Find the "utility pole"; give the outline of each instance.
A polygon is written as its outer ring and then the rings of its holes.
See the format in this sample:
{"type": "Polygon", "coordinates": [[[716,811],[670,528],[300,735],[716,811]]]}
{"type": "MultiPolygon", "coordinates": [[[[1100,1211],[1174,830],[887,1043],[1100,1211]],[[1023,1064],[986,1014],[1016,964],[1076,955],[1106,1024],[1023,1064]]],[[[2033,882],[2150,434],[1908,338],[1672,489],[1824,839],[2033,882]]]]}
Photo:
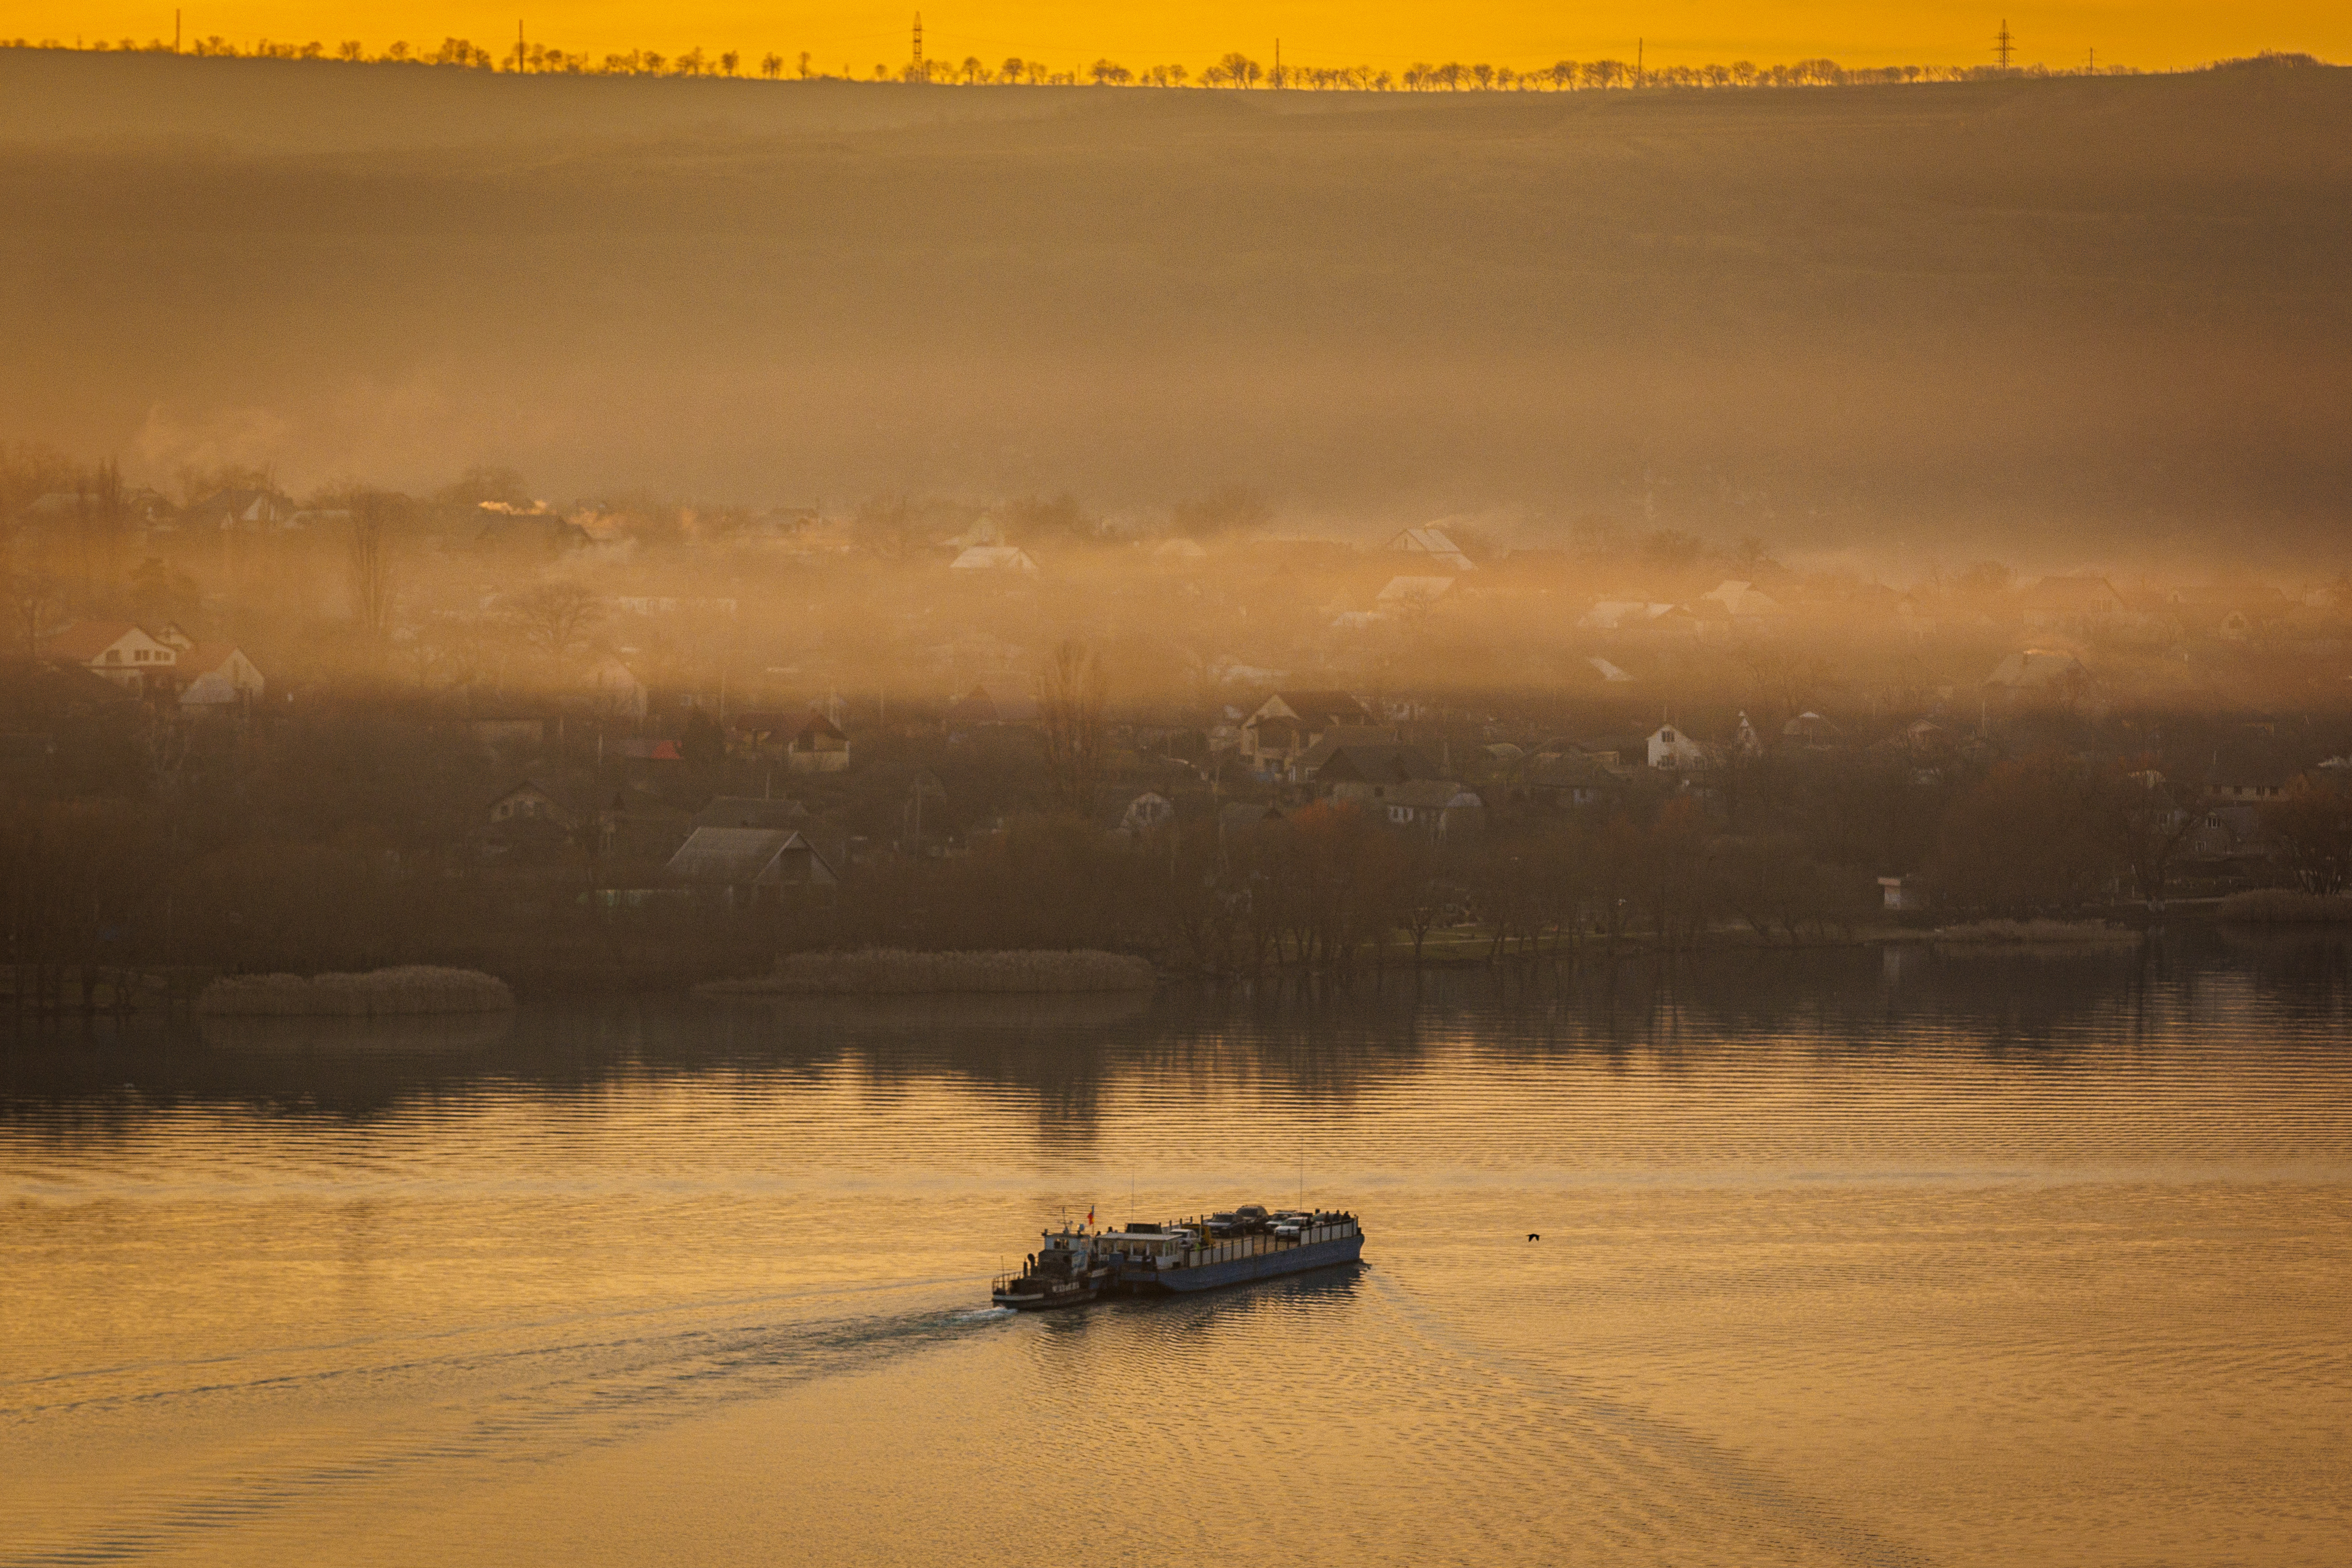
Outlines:
{"type": "Polygon", "coordinates": [[[1637,36],[1637,58],[1634,87],[1639,89],[1643,84],[1644,75],[1643,61],[1644,39],[1637,36]]]}
{"type": "Polygon", "coordinates": [[[919,11],[914,14],[912,35],[912,54],[911,77],[915,79],[924,79],[922,26],[921,16],[919,11]]]}
{"type": "Polygon", "coordinates": [[[1996,41],[1996,53],[2000,68],[2006,70],[2011,68],[2014,50],[2014,39],[2003,17],[1996,41]]]}
{"type": "Polygon", "coordinates": [[[1281,43],[1278,37],[1275,40],[1273,88],[1276,91],[1281,90],[1283,83],[1283,74],[1281,61],[1281,43]]]}
{"type": "Polygon", "coordinates": [[[182,11],[175,7],[174,16],[174,35],[173,52],[176,56],[181,52],[182,43],[182,11]]]}

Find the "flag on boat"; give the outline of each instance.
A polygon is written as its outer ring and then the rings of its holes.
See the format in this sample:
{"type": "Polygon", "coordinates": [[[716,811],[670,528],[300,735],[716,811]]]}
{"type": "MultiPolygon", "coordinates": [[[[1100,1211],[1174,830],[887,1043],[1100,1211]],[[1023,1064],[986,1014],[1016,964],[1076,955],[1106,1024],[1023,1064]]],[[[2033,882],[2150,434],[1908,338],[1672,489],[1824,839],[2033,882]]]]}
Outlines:
{"type": "Polygon", "coordinates": [[[1095,1209],[1091,1205],[1086,1218],[1086,1223],[1090,1226],[1095,1223],[1095,1209]]]}

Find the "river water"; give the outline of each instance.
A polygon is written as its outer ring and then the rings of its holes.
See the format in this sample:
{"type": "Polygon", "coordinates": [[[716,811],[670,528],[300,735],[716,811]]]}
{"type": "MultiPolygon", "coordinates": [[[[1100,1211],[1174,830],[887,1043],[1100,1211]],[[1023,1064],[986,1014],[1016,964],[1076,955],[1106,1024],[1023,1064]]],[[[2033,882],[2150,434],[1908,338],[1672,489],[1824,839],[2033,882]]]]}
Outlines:
{"type": "Polygon", "coordinates": [[[1762,956],[1145,999],[764,1005],[545,1002],[491,1023],[0,1035],[0,1563],[563,1564],[905,1563],[2340,1564],[2352,1553],[2352,959],[2340,937],[2235,945],[2210,934],[2148,950],[2042,959],[1900,951],[1762,956]],[[986,1310],[986,1278],[1066,1213],[1115,1223],[1299,1194],[1364,1216],[1370,1267],[1191,1299],[1020,1318],[986,1310]]]}

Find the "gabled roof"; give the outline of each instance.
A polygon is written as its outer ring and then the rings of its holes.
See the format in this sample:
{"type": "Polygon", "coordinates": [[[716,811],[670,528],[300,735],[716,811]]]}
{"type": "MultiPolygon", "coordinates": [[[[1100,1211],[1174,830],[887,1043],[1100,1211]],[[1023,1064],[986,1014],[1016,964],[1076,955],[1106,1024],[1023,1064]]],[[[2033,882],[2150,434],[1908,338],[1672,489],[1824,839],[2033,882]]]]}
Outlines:
{"type": "Polygon", "coordinates": [[[1835,738],[1843,732],[1839,726],[1818,712],[1808,710],[1790,719],[1783,727],[1782,735],[1794,739],[1824,740],[1835,738]]]}
{"type": "Polygon", "coordinates": [[[950,705],[948,716],[951,722],[976,724],[996,723],[1015,724],[1034,721],[1039,711],[1035,699],[1013,684],[1000,682],[982,682],[950,705]]]}
{"type": "Polygon", "coordinates": [[[1033,575],[1039,571],[1036,562],[1021,547],[1009,545],[974,545],[963,551],[950,564],[950,570],[970,572],[1011,572],[1033,575]]]}
{"type": "Polygon", "coordinates": [[[1284,821],[1284,815],[1278,806],[1266,803],[1234,802],[1223,805],[1218,814],[1219,832],[1227,834],[1250,831],[1270,823],[1284,821]]]}
{"type": "Polygon", "coordinates": [[[794,742],[808,742],[822,739],[846,741],[848,736],[822,711],[812,709],[794,734],[794,742]]]}
{"type": "Polygon", "coordinates": [[[1368,724],[1372,715],[1363,702],[1348,691],[1333,689],[1276,690],[1252,717],[1265,716],[1277,705],[1290,716],[1308,724],[1368,724]]]}
{"type": "Polygon", "coordinates": [[[47,639],[45,650],[47,658],[88,664],[140,628],[130,623],[104,621],[82,621],[74,624],[47,639]]]}
{"type": "MultiPolygon", "coordinates": [[[[1315,768],[1315,779],[1321,784],[1360,783],[1384,785],[1434,779],[1438,771],[1416,747],[1392,742],[1350,742],[1340,745],[1315,768]]],[[[1302,772],[1307,763],[1301,758],[1302,772]]]]}
{"type": "Polygon", "coordinates": [[[189,505],[183,515],[194,521],[269,521],[289,515],[296,510],[293,501],[282,493],[265,489],[238,489],[215,491],[189,505]]]}
{"type": "Polygon", "coordinates": [[[1405,529],[1391,539],[1388,548],[1394,551],[1423,554],[1457,571],[1475,570],[1475,565],[1442,529],[1434,527],[1405,529]]]}
{"type": "Polygon", "coordinates": [[[1340,748],[1350,745],[1372,746],[1397,743],[1401,733],[1395,729],[1362,724],[1330,726],[1297,758],[1297,766],[1311,773],[1331,759],[1340,748]]]}
{"type": "Polygon", "coordinates": [[[1779,602],[1744,580],[1726,580],[1701,596],[1699,609],[1707,605],[1719,605],[1726,613],[1737,617],[1754,617],[1780,614],[1783,608],[1779,602]]]}
{"type": "Polygon", "coordinates": [[[698,826],[664,868],[667,875],[689,884],[706,886],[777,885],[791,881],[837,880],[832,868],[803,835],[796,831],[753,828],[698,826]]]}
{"type": "Polygon", "coordinates": [[[1623,784],[1622,777],[1592,753],[1579,751],[1557,754],[1543,754],[1525,763],[1520,776],[1525,784],[1548,788],[1610,789],[1623,784]]]}
{"type": "Polygon", "coordinates": [[[218,670],[242,651],[236,645],[222,642],[195,645],[179,653],[175,665],[177,673],[194,679],[218,670]]]}

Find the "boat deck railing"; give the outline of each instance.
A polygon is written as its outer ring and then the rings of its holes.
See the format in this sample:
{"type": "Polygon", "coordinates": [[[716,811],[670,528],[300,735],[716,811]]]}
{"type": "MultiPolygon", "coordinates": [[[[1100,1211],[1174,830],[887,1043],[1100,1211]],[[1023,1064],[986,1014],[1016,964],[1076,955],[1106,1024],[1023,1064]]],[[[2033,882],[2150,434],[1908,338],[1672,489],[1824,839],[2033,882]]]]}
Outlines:
{"type": "Polygon", "coordinates": [[[1323,1242],[1344,1239],[1360,1234],[1360,1226],[1353,1221],[1305,1227],[1297,1238],[1279,1238],[1268,1233],[1212,1242],[1182,1251],[1177,1255],[1178,1267],[1201,1267],[1286,1251],[1323,1242]]]}

